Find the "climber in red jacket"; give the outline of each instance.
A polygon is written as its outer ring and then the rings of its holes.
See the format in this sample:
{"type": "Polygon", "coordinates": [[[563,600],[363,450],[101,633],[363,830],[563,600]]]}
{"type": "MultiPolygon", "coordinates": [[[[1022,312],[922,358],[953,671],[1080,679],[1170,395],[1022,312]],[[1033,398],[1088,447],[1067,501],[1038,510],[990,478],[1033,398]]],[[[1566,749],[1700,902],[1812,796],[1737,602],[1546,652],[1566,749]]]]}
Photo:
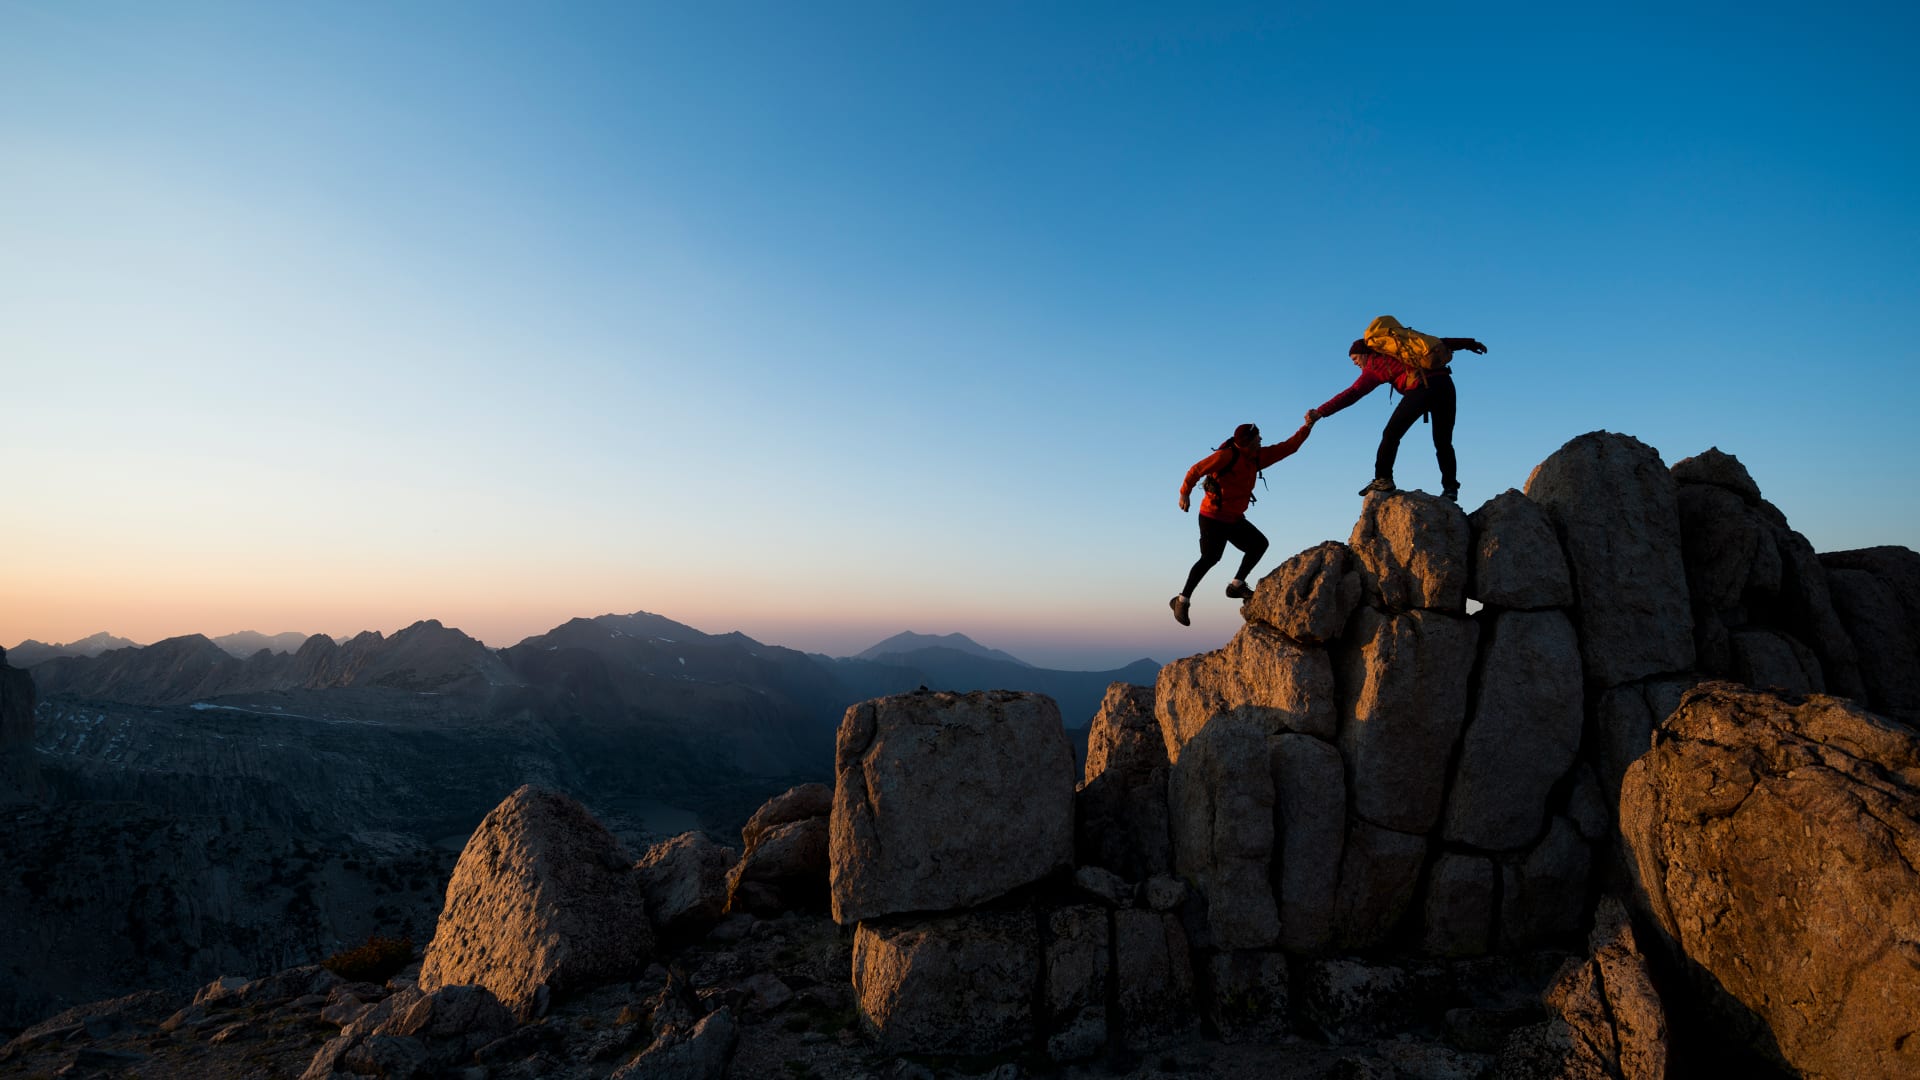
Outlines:
{"type": "MultiPolygon", "coordinates": [[[[1400,441],[1415,421],[1424,415],[1430,416],[1444,497],[1457,503],[1459,490],[1452,436],[1456,413],[1456,390],[1446,363],[1430,371],[1415,368],[1396,358],[1372,349],[1364,339],[1353,342],[1349,355],[1363,370],[1351,386],[1306,415],[1311,422],[1342,410],[1384,383],[1392,385],[1404,395],[1388,420],[1377,449],[1374,479],[1359,491],[1360,495],[1394,490],[1393,471],[1400,441]]],[[[1462,349],[1483,354],[1488,348],[1473,338],[1441,338],[1448,353],[1462,349]]]]}
{"type": "Polygon", "coordinates": [[[1258,425],[1243,422],[1216,451],[1192,466],[1186,474],[1180,489],[1179,508],[1189,512],[1191,490],[1205,476],[1205,494],[1200,509],[1200,556],[1190,570],[1184,589],[1169,602],[1175,618],[1181,625],[1189,625],[1190,596],[1202,577],[1221,559],[1229,542],[1243,553],[1238,573],[1225,589],[1227,597],[1245,600],[1254,594],[1245,581],[1269,544],[1267,538],[1244,516],[1254,498],[1254,482],[1264,468],[1295,453],[1304,442],[1317,418],[1310,413],[1301,427],[1284,442],[1262,448],[1258,425]]]}

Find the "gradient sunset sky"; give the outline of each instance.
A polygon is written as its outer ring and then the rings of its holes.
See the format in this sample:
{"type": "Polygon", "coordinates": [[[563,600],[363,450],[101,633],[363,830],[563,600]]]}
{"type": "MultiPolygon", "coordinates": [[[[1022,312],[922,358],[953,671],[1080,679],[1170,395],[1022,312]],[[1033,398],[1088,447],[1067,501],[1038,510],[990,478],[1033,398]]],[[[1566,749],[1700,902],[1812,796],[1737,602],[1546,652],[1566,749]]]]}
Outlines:
{"type": "MultiPolygon", "coordinates": [[[[1201,585],[1191,630],[1166,610],[1195,554],[1196,520],[1175,506],[1182,473],[1244,420],[1279,438],[1356,375],[1344,349],[1375,314],[1491,346],[1459,363],[1459,453],[1468,509],[1512,486],[1568,438],[1599,428],[1636,434],[1672,462],[1713,445],[1735,454],[1817,549],[1920,543],[1920,439],[1913,424],[1920,318],[1920,6],[1698,7],[1677,15],[1505,7],[918,3],[0,3],[0,597],[0,646],[109,631],[145,642],[180,633],[386,631],[430,617],[502,646],[579,615],[640,610],[803,649],[849,654],[898,631],[959,632],[1046,666],[1096,668],[1217,648],[1239,624],[1222,566],[1201,585]]],[[[1274,542],[1261,573],[1314,542],[1348,537],[1390,402],[1384,389],[1322,425],[1299,455],[1271,469],[1252,518],[1274,542]]],[[[1400,456],[1401,486],[1438,490],[1428,430],[1416,425],[1400,456]]]]}

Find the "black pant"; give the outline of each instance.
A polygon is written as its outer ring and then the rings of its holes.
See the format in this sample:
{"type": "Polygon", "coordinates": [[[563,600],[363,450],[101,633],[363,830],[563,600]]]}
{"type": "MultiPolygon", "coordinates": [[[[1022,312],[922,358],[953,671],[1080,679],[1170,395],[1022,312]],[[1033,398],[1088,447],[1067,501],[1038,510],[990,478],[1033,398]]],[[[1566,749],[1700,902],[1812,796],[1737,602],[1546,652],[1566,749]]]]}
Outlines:
{"type": "Polygon", "coordinates": [[[1233,522],[1227,522],[1203,514],[1199,516],[1201,557],[1193,564],[1181,595],[1190,597],[1201,579],[1222,557],[1228,542],[1244,553],[1236,578],[1244,582],[1268,546],[1268,539],[1245,517],[1233,522]]]}
{"type": "Polygon", "coordinates": [[[1411,427],[1423,414],[1430,415],[1434,444],[1444,490],[1458,489],[1456,458],[1452,443],[1457,404],[1456,389],[1449,373],[1437,372],[1428,377],[1424,384],[1406,393],[1390,417],[1383,432],[1376,456],[1375,478],[1391,481],[1400,441],[1411,427]]]}

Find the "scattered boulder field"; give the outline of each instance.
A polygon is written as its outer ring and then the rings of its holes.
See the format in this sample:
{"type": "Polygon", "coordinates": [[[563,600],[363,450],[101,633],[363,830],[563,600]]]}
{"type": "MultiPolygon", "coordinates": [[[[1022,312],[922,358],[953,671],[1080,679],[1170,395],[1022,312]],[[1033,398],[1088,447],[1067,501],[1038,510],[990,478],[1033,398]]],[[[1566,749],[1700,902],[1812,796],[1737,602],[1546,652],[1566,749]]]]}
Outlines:
{"type": "Polygon", "coordinates": [[[1061,1076],[1637,1080],[1706,1075],[1884,1078],[1920,1076],[1920,698],[1920,555],[1901,547],[1817,555],[1733,457],[1713,450],[1670,467],[1635,438],[1598,431],[1572,440],[1513,489],[1472,512],[1413,490],[1369,495],[1349,540],[1305,550],[1265,575],[1224,648],[1166,664],[1151,687],[1115,682],[1099,708],[1078,773],[1053,699],[1030,691],[908,692],[857,703],[839,724],[832,785],[802,785],[771,800],[746,824],[739,848],[693,832],[633,853],[569,795],[532,786],[513,791],[475,830],[454,868],[434,934],[412,965],[379,981],[314,965],[212,983],[191,996],[149,992],[66,1010],[0,1046],[0,1074],[163,1077],[611,1078],[1061,1076]]]}

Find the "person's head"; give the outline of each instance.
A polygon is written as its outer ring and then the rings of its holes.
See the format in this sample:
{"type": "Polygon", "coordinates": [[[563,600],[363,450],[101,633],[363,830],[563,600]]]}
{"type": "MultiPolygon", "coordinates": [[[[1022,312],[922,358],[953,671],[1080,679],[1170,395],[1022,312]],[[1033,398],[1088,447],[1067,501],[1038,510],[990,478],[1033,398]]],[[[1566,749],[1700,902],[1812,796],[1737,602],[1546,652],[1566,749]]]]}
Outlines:
{"type": "Polygon", "coordinates": [[[1261,439],[1260,430],[1256,424],[1250,423],[1242,423],[1235,430],[1231,441],[1245,450],[1259,447],[1261,439]]]}

